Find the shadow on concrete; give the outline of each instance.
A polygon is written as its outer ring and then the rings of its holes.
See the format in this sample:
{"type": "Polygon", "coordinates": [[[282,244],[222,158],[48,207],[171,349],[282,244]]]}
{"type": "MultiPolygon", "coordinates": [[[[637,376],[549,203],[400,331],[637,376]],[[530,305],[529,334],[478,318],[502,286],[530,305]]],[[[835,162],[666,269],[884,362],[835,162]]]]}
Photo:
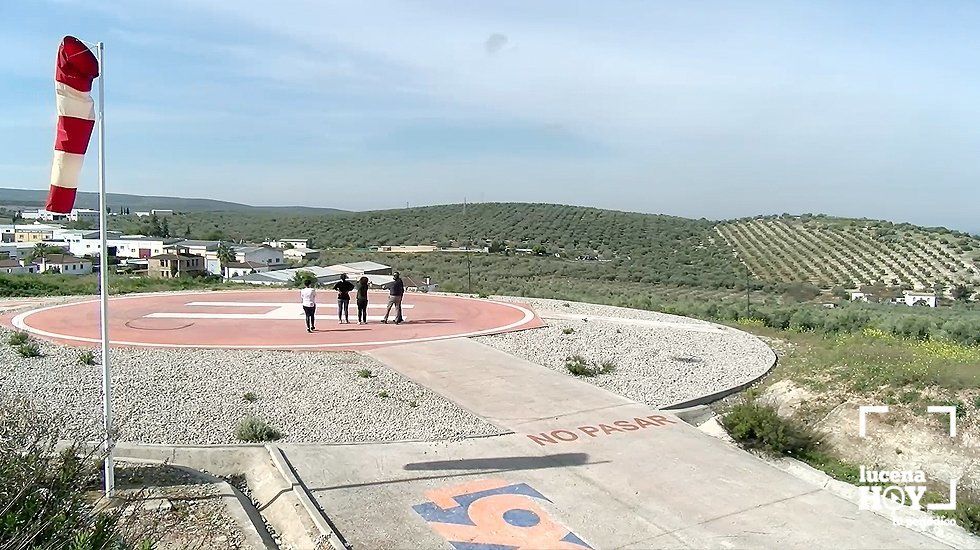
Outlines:
{"type": "Polygon", "coordinates": [[[525,470],[572,467],[593,464],[603,464],[612,462],[607,460],[590,462],[587,453],[565,453],[561,454],[532,457],[507,457],[451,460],[413,463],[406,464],[402,469],[410,471],[429,471],[468,470],[455,473],[363,482],[307,489],[312,493],[344,489],[368,487],[442,479],[448,479],[525,470]]]}
{"type": "Polygon", "coordinates": [[[575,466],[587,463],[589,456],[585,453],[565,453],[541,456],[522,456],[449,460],[409,463],[402,467],[407,471],[444,470],[529,470],[545,468],[575,466]]]}

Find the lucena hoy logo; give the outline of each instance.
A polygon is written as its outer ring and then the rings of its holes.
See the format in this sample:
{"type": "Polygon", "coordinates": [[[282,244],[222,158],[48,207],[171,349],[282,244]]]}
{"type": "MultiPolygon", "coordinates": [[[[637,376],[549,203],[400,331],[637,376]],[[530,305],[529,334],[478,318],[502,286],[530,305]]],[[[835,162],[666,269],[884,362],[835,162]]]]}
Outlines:
{"type": "MultiPolygon", "coordinates": [[[[896,511],[904,507],[910,507],[919,510],[939,511],[956,509],[956,486],[957,478],[950,479],[947,502],[931,502],[923,506],[923,499],[928,488],[928,478],[923,470],[884,470],[874,469],[861,465],[858,490],[859,496],[859,508],[866,510],[889,510],[896,511]]],[[[867,438],[867,414],[885,414],[889,412],[889,406],[859,406],[859,434],[861,438],[867,438]]],[[[929,406],[926,411],[930,414],[949,414],[949,437],[956,438],[956,408],[951,406],[929,406]]]]}

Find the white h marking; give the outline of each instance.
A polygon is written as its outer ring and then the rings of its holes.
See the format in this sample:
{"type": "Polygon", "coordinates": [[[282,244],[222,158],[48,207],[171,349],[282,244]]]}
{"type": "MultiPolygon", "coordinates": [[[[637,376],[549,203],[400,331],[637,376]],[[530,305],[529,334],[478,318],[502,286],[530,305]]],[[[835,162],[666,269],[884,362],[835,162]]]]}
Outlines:
{"type": "MultiPolygon", "coordinates": [[[[226,307],[250,307],[275,308],[265,313],[208,313],[186,312],[162,312],[147,314],[145,318],[200,319],[226,319],[249,320],[292,320],[301,319],[305,316],[300,304],[294,303],[250,302],[190,302],[185,306],[226,307]]],[[[323,317],[329,316],[337,310],[328,304],[318,304],[318,313],[323,317]]],[[[387,309],[387,303],[383,304],[369,304],[367,309],[387,309]]],[[[383,319],[383,316],[368,316],[368,320],[378,321],[383,319]]],[[[402,304],[403,310],[414,309],[414,305],[408,304],[402,304]]],[[[356,317],[356,306],[352,304],[350,308],[356,317]]]]}

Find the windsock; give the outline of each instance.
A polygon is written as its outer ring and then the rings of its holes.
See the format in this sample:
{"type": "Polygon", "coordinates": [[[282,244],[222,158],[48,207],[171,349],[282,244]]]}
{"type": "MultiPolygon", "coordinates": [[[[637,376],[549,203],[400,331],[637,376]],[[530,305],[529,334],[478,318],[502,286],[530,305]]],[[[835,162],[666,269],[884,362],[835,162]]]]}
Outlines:
{"type": "Polygon", "coordinates": [[[49,193],[45,210],[58,213],[70,213],[74,205],[79,176],[95,122],[94,102],[91,96],[92,82],[100,74],[98,60],[91,50],[77,38],[65,36],[58,50],[55,77],[56,104],[58,117],[49,193]]]}

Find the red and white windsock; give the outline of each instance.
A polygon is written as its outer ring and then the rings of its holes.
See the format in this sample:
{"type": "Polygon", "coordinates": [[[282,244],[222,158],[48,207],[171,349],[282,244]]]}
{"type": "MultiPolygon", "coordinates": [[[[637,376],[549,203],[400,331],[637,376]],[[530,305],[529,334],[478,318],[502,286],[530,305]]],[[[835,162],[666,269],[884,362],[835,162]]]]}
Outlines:
{"type": "Polygon", "coordinates": [[[59,213],[70,213],[74,205],[79,176],[95,122],[94,102],[91,96],[92,82],[99,74],[98,60],[91,50],[77,38],[66,36],[59,47],[56,64],[55,83],[58,118],[49,194],[46,205],[48,211],[59,213]]]}

